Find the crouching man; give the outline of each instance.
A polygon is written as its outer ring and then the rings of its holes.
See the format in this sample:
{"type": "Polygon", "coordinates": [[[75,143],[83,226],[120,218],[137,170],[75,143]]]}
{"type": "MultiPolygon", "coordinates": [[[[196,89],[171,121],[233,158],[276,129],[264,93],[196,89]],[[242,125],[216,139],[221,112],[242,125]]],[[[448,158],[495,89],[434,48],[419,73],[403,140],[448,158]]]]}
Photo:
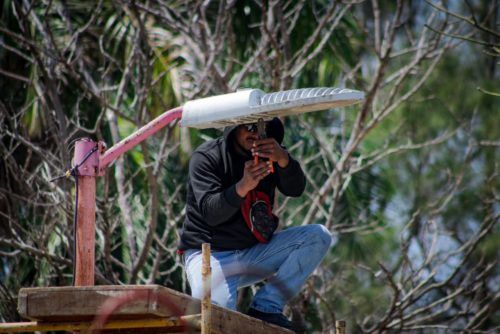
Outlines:
{"type": "Polygon", "coordinates": [[[266,138],[261,140],[257,133],[257,124],[246,124],[226,128],[222,137],[207,142],[198,147],[190,159],[186,214],[179,250],[184,253],[184,263],[193,297],[202,299],[201,256],[201,245],[208,242],[211,246],[212,288],[212,301],[221,306],[236,310],[238,289],[267,279],[267,283],[258,290],[251,303],[248,315],[289,329],[298,330],[282,313],[286,302],[298,293],[308,277],[318,266],[332,243],[332,236],[323,225],[312,225],[293,227],[274,233],[279,219],[271,212],[276,188],[285,196],[298,197],[303,193],[306,181],[300,165],[281,145],[284,135],[284,128],[280,119],[276,118],[265,124],[266,138]]]}

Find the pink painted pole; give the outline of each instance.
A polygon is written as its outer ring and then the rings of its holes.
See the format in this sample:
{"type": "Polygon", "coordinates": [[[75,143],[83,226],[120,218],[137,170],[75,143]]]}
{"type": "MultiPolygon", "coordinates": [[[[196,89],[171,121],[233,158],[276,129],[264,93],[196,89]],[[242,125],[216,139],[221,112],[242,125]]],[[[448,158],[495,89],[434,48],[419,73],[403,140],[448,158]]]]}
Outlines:
{"type": "Polygon", "coordinates": [[[96,177],[98,169],[99,157],[97,150],[92,153],[89,153],[96,147],[97,143],[87,138],[79,139],[75,144],[74,161],[75,166],[80,165],[77,171],[78,185],[77,189],[78,195],[76,231],[76,236],[75,273],[74,282],[75,286],[89,286],[94,285],[95,240],[95,218],[96,196],[96,177]]]}
{"type": "Polygon", "coordinates": [[[100,174],[102,174],[107,166],[112,163],[115,159],[121,155],[160,130],[173,121],[182,117],[182,107],[177,107],[166,112],[156,118],[147,124],[106,151],[100,158],[99,164],[100,174]]]}
{"type": "Polygon", "coordinates": [[[96,184],[95,177],[91,176],[79,176],[79,189],[78,187],[79,198],[78,209],[79,213],[77,221],[77,229],[76,233],[77,245],[76,258],[75,281],[75,286],[90,286],[94,285],[95,242],[95,203],[96,184]]]}
{"type": "Polygon", "coordinates": [[[110,149],[102,154],[103,145],[86,138],[81,139],[76,142],[73,162],[75,166],[81,165],[78,168],[78,196],[76,234],[75,275],[75,286],[85,286],[94,285],[95,240],[96,176],[103,174],[106,167],[118,157],[155,133],[173,121],[182,117],[182,107],[178,107],[164,113],[129,136],[115,145],[110,149]],[[96,147],[98,144],[98,149],[92,152],[96,147]]]}

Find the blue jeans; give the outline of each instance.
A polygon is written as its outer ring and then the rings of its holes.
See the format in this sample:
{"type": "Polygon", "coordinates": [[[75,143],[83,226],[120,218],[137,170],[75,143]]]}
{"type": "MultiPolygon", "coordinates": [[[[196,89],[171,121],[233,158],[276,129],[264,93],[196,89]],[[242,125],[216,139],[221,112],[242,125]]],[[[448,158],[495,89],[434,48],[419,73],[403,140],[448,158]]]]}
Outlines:
{"type": "MultiPolygon", "coordinates": [[[[275,233],[270,242],[266,244],[260,243],[247,249],[226,251],[211,251],[212,285],[212,301],[221,306],[236,310],[237,296],[237,290],[268,278],[267,283],[255,294],[251,307],[261,312],[274,313],[281,313],[286,302],[297,294],[308,277],[318,266],[333,242],[331,233],[323,225],[305,225],[291,228],[275,233]]],[[[185,252],[185,267],[193,297],[201,299],[203,292],[201,273],[202,259],[201,250],[190,249],[185,252]]]]}

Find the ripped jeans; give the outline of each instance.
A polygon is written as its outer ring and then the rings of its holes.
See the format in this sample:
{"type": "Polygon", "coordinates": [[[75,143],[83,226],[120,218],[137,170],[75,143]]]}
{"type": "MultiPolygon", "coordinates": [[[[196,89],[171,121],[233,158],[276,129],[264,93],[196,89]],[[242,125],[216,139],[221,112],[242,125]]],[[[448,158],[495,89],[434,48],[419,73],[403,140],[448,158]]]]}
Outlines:
{"type": "MultiPolygon", "coordinates": [[[[226,251],[211,251],[212,285],[212,302],[224,307],[236,310],[237,296],[237,290],[267,279],[266,284],[260,288],[254,297],[251,307],[261,312],[274,313],[281,313],[286,302],[298,294],[305,281],[318,266],[333,242],[332,234],[322,225],[306,225],[286,229],[274,234],[270,242],[266,244],[260,243],[247,249],[226,251]]],[[[202,261],[201,250],[192,249],[185,251],[185,268],[193,297],[201,299],[203,292],[201,273],[202,261]]]]}

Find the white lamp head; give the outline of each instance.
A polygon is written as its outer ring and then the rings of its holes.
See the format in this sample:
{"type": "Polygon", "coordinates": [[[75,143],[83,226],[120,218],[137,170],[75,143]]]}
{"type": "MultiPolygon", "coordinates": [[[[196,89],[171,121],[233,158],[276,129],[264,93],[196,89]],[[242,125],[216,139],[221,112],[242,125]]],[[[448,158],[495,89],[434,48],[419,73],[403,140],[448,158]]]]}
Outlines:
{"type": "Polygon", "coordinates": [[[361,102],[364,98],[364,93],[355,90],[336,88],[308,88],[304,89],[297,89],[266,94],[258,89],[252,89],[244,90],[233,93],[204,98],[187,102],[183,107],[181,126],[199,128],[219,128],[237,124],[255,123],[260,118],[267,120],[277,117],[293,115],[308,112],[346,106],[361,102]]]}

